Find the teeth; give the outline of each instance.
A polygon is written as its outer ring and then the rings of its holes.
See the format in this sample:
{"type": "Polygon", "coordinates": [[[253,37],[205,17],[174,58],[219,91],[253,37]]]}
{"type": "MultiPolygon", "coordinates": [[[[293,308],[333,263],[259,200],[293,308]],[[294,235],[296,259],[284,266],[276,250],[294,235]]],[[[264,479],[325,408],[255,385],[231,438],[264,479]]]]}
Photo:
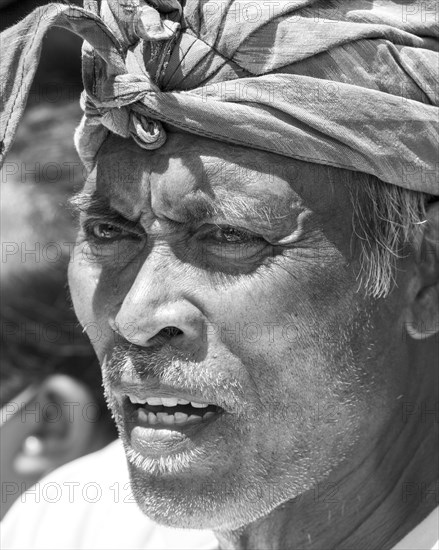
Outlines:
{"type": "Polygon", "coordinates": [[[159,397],[150,397],[146,399],[146,403],[152,406],[158,406],[163,404],[162,401],[163,400],[159,397]]]}
{"type": "Polygon", "coordinates": [[[177,398],[161,398],[162,405],[166,407],[175,407],[177,404],[177,398]]]}
{"type": "Polygon", "coordinates": [[[187,400],[178,398],[170,397],[150,397],[143,399],[139,398],[134,395],[129,395],[130,403],[136,404],[140,404],[142,405],[147,404],[151,406],[155,406],[174,407],[178,405],[188,405],[189,403],[195,408],[207,408],[209,405],[205,403],[191,402],[187,400]]]}
{"type": "Polygon", "coordinates": [[[180,412],[177,412],[173,415],[175,419],[176,424],[177,423],[182,423],[187,421],[188,417],[188,415],[184,413],[180,412]]]}
{"type": "Polygon", "coordinates": [[[202,417],[197,415],[190,415],[188,418],[188,422],[192,422],[190,421],[196,422],[200,422],[202,421],[202,417]]]}
{"type": "Polygon", "coordinates": [[[166,425],[172,425],[176,422],[175,421],[174,415],[167,415],[163,417],[162,422],[166,425]]]}
{"type": "Polygon", "coordinates": [[[149,418],[148,414],[145,410],[145,409],[140,408],[138,411],[138,417],[139,421],[144,422],[149,422],[149,418]]]}
{"type": "Polygon", "coordinates": [[[156,416],[158,420],[158,422],[163,423],[165,423],[165,419],[171,416],[173,417],[173,415],[169,415],[165,412],[160,412],[156,414],[156,416]]]}
{"type": "Polygon", "coordinates": [[[146,400],[137,398],[136,396],[132,395],[130,395],[129,398],[131,402],[131,403],[136,404],[142,404],[146,403],[146,400]]]}
{"type": "Polygon", "coordinates": [[[208,404],[193,402],[191,402],[191,405],[195,408],[204,408],[208,407],[208,404]]]}
{"type": "Polygon", "coordinates": [[[207,420],[215,415],[215,413],[210,411],[201,416],[199,415],[188,415],[181,412],[177,412],[173,414],[169,414],[165,412],[154,413],[148,412],[143,408],[139,408],[138,413],[138,420],[143,423],[154,425],[158,423],[170,426],[170,425],[179,424],[190,422],[198,423],[207,420]]]}

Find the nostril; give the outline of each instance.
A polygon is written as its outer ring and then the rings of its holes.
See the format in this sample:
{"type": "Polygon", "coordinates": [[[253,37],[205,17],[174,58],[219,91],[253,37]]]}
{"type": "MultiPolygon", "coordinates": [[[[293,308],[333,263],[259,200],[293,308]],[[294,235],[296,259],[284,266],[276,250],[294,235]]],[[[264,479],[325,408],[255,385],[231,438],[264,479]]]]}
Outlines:
{"type": "Polygon", "coordinates": [[[173,326],[162,328],[156,336],[161,336],[169,338],[177,336],[183,334],[183,331],[173,326]]]}

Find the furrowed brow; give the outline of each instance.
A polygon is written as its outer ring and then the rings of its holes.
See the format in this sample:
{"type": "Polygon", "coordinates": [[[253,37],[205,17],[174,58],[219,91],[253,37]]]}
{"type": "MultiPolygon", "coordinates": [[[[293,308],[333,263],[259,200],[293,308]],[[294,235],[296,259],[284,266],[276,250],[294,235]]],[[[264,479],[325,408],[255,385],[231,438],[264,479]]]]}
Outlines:
{"type": "Polygon", "coordinates": [[[116,210],[111,207],[105,198],[95,193],[88,193],[81,191],[72,197],[69,202],[74,212],[78,214],[82,213],[90,217],[101,217],[126,224],[127,222],[136,223],[126,218],[116,210]]]}
{"type": "Polygon", "coordinates": [[[233,195],[235,196],[227,196],[223,197],[215,208],[215,214],[224,216],[224,217],[233,219],[236,218],[261,223],[271,228],[284,219],[289,214],[280,214],[282,204],[275,200],[268,198],[264,203],[251,201],[248,196],[233,195]]]}
{"type": "Polygon", "coordinates": [[[274,213],[275,204],[259,203],[254,201],[247,196],[243,196],[236,194],[232,196],[226,194],[221,197],[221,193],[216,196],[216,201],[204,196],[195,197],[190,197],[180,206],[184,219],[189,222],[196,223],[210,218],[221,217],[231,221],[242,220],[259,223],[269,227],[279,219],[279,215],[274,213]]]}

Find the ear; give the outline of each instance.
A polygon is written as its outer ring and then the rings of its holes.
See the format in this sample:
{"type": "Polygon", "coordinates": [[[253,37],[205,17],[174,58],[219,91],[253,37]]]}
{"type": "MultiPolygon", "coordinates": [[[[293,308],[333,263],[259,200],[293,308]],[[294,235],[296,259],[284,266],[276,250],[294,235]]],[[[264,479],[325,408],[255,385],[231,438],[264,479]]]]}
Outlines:
{"type": "Polygon", "coordinates": [[[417,245],[417,251],[416,274],[412,283],[412,297],[407,309],[406,328],[409,335],[414,339],[421,340],[431,337],[439,332],[439,200],[430,205],[427,211],[427,218],[423,230],[419,234],[417,245]]]}
{"type": "Polygon", "coordinates": [[[61,465],[96,449],[97,440],[96,435],[99,417],[99,411],[91,393],[85,385],[69,376],[63,375],[52,375],[44,381],[35,400],[35,421],[23,442],[22,446],[15,458],[13,465],[16,474],[28,477],[41,477],[61,465]]]}

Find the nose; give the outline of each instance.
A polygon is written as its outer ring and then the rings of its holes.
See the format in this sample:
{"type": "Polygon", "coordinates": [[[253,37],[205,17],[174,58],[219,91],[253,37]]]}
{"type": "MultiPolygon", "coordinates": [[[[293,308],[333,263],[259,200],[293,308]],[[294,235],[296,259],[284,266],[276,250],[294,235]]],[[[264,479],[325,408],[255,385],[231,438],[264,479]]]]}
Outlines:
{"type": "Polygon", "coordinates": [[[188,278],[183,273],[178,274],[164,258],[161,254],[158,266],[154,258],[148,257],[137,274],[133,283],[129,289],[115,317],[110,319],[110,327],[129,342],[144,347],[153,347],[166,342],[182,349],[201,343],[204,317],[201,311],[191,299],[191,288],[187,286],[188,278]]]}

